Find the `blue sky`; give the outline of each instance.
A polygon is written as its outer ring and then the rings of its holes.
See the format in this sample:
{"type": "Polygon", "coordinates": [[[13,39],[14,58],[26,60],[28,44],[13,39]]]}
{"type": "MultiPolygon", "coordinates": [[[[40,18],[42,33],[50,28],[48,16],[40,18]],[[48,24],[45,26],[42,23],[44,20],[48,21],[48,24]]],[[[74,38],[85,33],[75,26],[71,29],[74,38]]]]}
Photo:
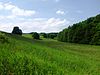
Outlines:
{"type": "Polygon", "coordinates": [[[58,32],[72,24],[82,21],[90,17],[94,16],[98,14],[100,14],[100,0],[0,0],[0,30],[2,31],[11,32],[14,26],[19,26],[22,31],[25,32],[34,32],[32,31],[39,32],[58,32]]]}

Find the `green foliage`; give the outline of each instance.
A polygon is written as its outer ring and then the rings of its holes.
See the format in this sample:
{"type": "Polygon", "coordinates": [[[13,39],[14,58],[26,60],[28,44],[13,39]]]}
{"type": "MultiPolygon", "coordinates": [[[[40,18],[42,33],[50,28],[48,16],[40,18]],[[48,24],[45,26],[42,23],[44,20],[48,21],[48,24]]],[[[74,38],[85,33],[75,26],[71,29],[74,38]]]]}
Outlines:
{"type": "Polygon", "coordinates": [[[0,43],[9,43],[8,37],[3,33],[0,33],[0,43]]]}
{"type": "Polygon", "coordinates": [[[79,44],[75,44],[59,42],[55,40],[50,39],[40,40],[35,40],[28,38],[23,37],[15,35],[9,35],[10,40],[11,38],[11,42],[10,44],[4,43],[6,44],[0,44],[0,75],[100,75],[100,70],[99,72],[100,66],[100,46],[83,45],[79,44]]]}
{"type": "Polygon", "coordinates": [[[22,35],[22,31],[23,30],[19,29],[19,27],[14,27],[12,33],[13,34],[22,35]]]}
{"type": "Polygon", "coordinates": [[[59,33],[49,33],[48,32],[47,37],[53,39],[58,36],[56,35],[59,33]]]}
{"type": "Polygon", "coordinates": [[[94,17],[88,18],[87,20],[74,24],[72,25],[74,26],[69,26],[69,27],[60,32],[59,32],[58,36],[58,40],[61,41],[65,42],[78,43],[87,44],[91,44],[100,45],[100,40],[99,42],[100,38],[99,32],[100,30],[100,14],[94,17]]]}
{"type": "Polygon", "coordinates": [[[40,33],[41,36],[43,36],[43,38],[48,38],[48,35],[45,33],[40,33]]]}
{"type": "Polygon", "coordinates": [[[40,35],[36,32],[33,32],[32,37],[35,39],[40,39],[40,35]]]}
{"type": "Polygon", "coordinates": [[[68,40],[68,38],[66,38],[68,35],[68,31],[69,30],[65,29],[59,33],[58,36],[57,36],[59,41],[67,42],[68,40]]]}
{"type": "Polygon", "coordinates": [[[43,38],[48,38],[53,39],[57,37],[58,33],[40,33],[41,36],[43,36],[43,38]]]}
{"type": "Polygon", "coordinates": [[[98,45],[100,45],[100,31],[99,31],[97,32],[96,32],[92,39],[91,44],[98,45]]]}

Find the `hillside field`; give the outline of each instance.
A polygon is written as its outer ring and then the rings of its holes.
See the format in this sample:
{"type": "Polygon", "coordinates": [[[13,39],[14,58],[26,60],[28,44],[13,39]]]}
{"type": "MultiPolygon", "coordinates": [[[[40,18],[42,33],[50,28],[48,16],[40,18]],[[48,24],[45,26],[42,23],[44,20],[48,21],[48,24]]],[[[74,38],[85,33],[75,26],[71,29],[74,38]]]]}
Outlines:
{"type": "Polygon", "coordinates": [[[33,40],[29,34],[27,36],[27,34],[22,36],[12,35],[7,34],[6,36],[8,37],[9,43],[0,43],[0,75],[100,75],[100,46],[90,45],[79,44],[69,43],[57,42],[59,41],[49,39],[35,40],[33,40]]]}

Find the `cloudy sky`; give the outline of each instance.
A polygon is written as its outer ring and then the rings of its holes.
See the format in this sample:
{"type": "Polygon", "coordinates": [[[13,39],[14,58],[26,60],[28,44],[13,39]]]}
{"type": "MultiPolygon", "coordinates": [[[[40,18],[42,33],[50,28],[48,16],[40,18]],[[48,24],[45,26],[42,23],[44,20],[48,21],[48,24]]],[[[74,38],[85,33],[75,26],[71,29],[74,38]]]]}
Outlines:
{"type": "Polygon", "coordinates": [[[0,30],[2,31],[11,32],[14,26],[19,26],[22,31],[25,32],[34,32],[32,31],[39,32],[58,32],[72,24],[87,19],[89,17],[94,16],[98,14],[100,14],[100,0],[0,0],[0,30]]]}

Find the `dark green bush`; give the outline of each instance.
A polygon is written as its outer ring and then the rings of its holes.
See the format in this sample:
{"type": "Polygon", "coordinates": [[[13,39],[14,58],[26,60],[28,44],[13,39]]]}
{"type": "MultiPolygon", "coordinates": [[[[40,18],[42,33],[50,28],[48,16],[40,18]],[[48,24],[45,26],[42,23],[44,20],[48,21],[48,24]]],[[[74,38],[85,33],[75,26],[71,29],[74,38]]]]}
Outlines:
{"type": "Polygon", "coordinates": [[[33,39],[40,39],[40,36],[37,32],[33,32],[33,36],[32,34],[33,39]]]}
{"type": "Polygon", "coordinates": [[[22,31],[23,30],[19,29],[19,27],[14,27],[12,33],[13,34],[22,35],[22,31]]]}

